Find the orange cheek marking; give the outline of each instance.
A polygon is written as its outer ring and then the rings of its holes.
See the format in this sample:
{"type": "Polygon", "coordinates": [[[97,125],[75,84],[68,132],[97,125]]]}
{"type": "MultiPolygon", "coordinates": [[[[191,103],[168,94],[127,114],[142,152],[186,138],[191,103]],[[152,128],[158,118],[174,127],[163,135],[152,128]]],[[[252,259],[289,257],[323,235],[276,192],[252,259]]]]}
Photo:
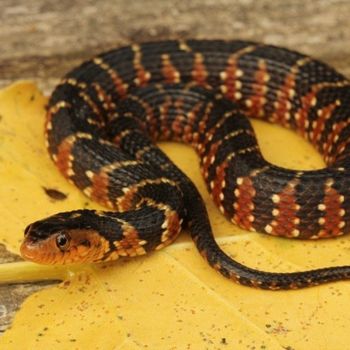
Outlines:
{"type": "Polygon", "coordinates": [[[96,262],[102,260],[105,254],[109,252],[110,249],[108,241],[99,235],[96,231],[87,229],[76,229],[68,232],[72,236],[70,244],[71,247],[67,253],[66,263],[77,262],[96,262]],[[86,240],[89,241],[89,246],[82,245],[82,242],[86,240]]]}
{"type": "Polygon", "coordinates": [[[116,254],[119,256],[127,256],[131,257],[139,255],[143,255],[146,254],[146,250],[142,247],[148,242],[140,239],[138,231],[127,223],[122,226],[124,238],[119,241],[113,242],[116,249],[116,254]]]}
{"type": "Polygon", "coordinates": [[[63,253],[57,248],[54,237],[38,242],[34,243],[30,241],[30,235],[24,239],[21,245],[20,249],[21,255],[24,259],[35,262],[45,264],[54,264],[61,261],[63,257],[63,253]]]}

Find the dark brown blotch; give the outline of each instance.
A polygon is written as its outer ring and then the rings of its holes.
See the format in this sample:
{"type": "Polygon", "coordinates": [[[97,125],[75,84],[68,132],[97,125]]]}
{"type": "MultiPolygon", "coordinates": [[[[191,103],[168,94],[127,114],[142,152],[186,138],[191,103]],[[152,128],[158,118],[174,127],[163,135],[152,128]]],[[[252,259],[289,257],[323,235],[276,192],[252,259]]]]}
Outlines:
{"type": "Polygon", "coordinates": [[[61,201],[67,199],[68,196],[64,193],[58,190],[51,188],[42,187],[46,195],[52,199],[54,200],[61,201]]]}

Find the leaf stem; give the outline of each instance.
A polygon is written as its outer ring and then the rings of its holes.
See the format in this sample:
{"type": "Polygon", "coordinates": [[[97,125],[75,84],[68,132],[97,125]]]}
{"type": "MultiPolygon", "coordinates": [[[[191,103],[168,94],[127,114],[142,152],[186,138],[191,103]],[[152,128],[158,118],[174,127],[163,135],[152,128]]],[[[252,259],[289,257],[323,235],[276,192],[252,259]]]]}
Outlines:
{"type": "Polygon", "coordinates": [[[24,261],[20,262],[8,263],[0,264],[0,284],[9,284],[27,282],[31,281],[46,280],[63,280],[69,278],[73,271],[64,266],[41,265],[29,262],[24,261]]]}

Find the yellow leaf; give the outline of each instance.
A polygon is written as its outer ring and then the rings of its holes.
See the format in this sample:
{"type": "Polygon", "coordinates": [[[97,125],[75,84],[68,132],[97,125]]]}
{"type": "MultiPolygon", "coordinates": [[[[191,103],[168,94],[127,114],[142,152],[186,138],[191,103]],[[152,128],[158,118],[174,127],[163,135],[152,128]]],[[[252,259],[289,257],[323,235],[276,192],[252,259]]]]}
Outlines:
{"type": "MultiPolygon", "coordinates": [[[[13,325],[0,339],[1,349],[170,349],[348,349],[350,344],[349,325],[350,317],[348,313],[350,282],[341,282],[303,290],[274,292],[257,290],[237,285],[213,271],[200,256],[188,236],[184,233],[173,245],[148,256],[101,265],[89,265],[54,269],[27,263],[0,265],[0,280],[19,279],[60,277],[66,279],[61,285],[37,293],[28,298],[16,316],[13,325]]],[[[32,221],[60,211],[86,207],[100,207],[88,200],[75,188],[64,180],[50,161],[44,145],[43,128],[45,98],[32,83],[19,83],[0,92],[0,199],[0,240],[11,250],[17,252],[26,225],[32,221]],[[66,200],[55,200],[46,194],[45,188],[58,190],[68,196],[66,200]]],[[[198,161],[194,152],[184,145],[168,143],[161,146],[197,184],[207,204],[216,237],[224,250],[243,263],[250,266],[271,271],[293,271],[325,266],[349,264],[350,243],[347,237],[317,242],[294,241],[245,232],[225,220],[212,203],[199,172],[198,161]]],[[[269,160],[284,166],[307,169],[323,167],[322,160],[310,146],[290,131],[255,121],[254,124],[263,152],[269,160]]]]}

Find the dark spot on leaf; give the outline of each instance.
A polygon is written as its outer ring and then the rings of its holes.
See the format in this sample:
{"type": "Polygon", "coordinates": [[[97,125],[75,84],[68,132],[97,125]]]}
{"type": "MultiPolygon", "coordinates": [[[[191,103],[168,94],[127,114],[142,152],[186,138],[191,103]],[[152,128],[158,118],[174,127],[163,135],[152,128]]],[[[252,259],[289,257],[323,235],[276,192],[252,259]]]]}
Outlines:
{"type": "Polygon", "coordinates": [[[51,199],[56,200],[65,200],[67,197],[67,195],[58,190],[54,189],[47,188],[43,187],[44,190],[47,196],[48,195],[51,199]]]}
{"type": "Polygon", "coordinates": [[[227,345],[227,343],[226,338],[222,338],[221,340],[221,344],[227,345]]]}
{"type": "Polygon", "coordinates": [[[67,280],[63,282],[62,285],[63,287],[67,287],[72,283],[68,280],[67,280]]]}

